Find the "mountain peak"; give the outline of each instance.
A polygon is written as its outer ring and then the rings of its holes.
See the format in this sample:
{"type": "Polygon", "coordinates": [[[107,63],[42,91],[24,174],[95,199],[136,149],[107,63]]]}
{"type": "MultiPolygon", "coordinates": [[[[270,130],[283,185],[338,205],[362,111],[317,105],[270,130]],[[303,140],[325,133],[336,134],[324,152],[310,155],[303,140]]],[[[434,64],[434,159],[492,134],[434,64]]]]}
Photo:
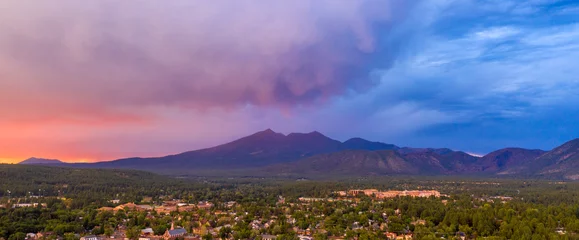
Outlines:
{"type": "Polygon", "coordinates": [[[307,134],[308,135],[312,136],[327,137],[325,135],[317,131],[313,131],[307,134]]]}
{"type": "Polygon", "coordinates": [[[269,133],[267,134],[273,133],[277,133],[274,131],[270,128],[267,129],[261,132],[265,133],[269,133]]]}
{"type": "Polygon", "coordinates": [[[279,133],[276,132],[269,128],[268,129],[261,131],[257,132],[250,136],[260,136],[264,137],[271,136],[280,136],[280,135],[284,136],[283,134],[279,133]]]}

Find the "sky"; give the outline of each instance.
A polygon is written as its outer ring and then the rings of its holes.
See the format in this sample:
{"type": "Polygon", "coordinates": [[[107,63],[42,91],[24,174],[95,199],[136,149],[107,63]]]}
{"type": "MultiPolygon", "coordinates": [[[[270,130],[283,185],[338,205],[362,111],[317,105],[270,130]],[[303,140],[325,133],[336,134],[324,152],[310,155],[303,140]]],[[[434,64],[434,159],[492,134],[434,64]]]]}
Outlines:
{"type": "Polygon", "coordinates": [[[343,141],[355,137],[413,147],[445,147],[481,155],[505,147],[522,147],[548,150],[579,136],[579,2],[550,0],[414,0],[359,0],[355,1],[311,0],[274,1],[252,0],[95,1],[60,0],[42,1],[2,0],[0,4],[0,163],[14,163],[33,156],[75,162],[89,162],[137,156],[162,156],[216,145],[269,128],[282,133],[319,131],[332,138],[343,141]]]}

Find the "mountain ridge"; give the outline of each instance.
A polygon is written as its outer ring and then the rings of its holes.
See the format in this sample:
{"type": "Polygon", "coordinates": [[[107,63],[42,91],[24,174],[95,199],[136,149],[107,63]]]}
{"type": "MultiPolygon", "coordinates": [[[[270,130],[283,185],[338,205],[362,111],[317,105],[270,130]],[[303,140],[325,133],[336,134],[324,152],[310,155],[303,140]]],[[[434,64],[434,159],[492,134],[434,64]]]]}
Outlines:
{"type": "Polygon", "coordinates": [[[231,172],[239,172],[251,175],[309,175],[332,174],[357,176],[402,174],[411,175],[479,175],[513,177],[541,177],[579,180],[579,139],[572,140],[550,151],[510,147],[497,150],[480,157],[447,148],[423,148],[401,147],[391,144],[375,142],[360,138],[351,138],[343,142],[332,139],[319,132],[281,134],[269,129],[262,131],[217,146],[160,157],[146,158],[127,158],[104,162],[75,164],[59,163],[55,165],[85,168],[106,168],[143,170],[166,174],[185,174],[217,171],[225,176],[231,172]]]}
{"type": "Polygon", "coordinates": [[[41,165],[56,164],[63,164],[65,163],[61,161],[56,159],[48,159],[42,158],[32,157],[18,163],[18,164],[25,165],[41,165]]]}

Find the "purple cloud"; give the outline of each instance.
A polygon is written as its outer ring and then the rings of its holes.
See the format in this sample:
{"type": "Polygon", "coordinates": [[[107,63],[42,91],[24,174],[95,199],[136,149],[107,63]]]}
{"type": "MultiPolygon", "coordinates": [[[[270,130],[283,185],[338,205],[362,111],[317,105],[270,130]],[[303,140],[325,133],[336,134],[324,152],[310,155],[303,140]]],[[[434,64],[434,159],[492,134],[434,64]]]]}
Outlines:
{"type": "MultiPolygon", "coordinates": [[[[6,86],[0,89],[0,102],[10,102],[11,110],[20,106],[33,109],[36,103],[41,103],[48,115],[56,112],[80,112],[88,106],[99,113],[117,111],[121,108],[136,106],[163,105],[198,108],[229,107],[247,104],[262,106],[287,107],[320,101],[352,91],[363,92],[377,84],[368,74],[372,69],[389,67],[396,56],[396,41],[389,33],[404,17],[411,5],[405,1],[385,0],[341,1],[318,0],[276,1],[239,1],[213,0],[187,1],[180,0],[168,2],[151,1],[133,2],[105,1],[91,2],[65,1],[58,4],[48,3],[25,4],[18,1],[4,1],[0,12],[0,70],[6,86]],[[27,96],[27,101],[6,93],[15,91],[27,96]]],[[[9,105],[0,103],[3,108],[9,105]]]]}

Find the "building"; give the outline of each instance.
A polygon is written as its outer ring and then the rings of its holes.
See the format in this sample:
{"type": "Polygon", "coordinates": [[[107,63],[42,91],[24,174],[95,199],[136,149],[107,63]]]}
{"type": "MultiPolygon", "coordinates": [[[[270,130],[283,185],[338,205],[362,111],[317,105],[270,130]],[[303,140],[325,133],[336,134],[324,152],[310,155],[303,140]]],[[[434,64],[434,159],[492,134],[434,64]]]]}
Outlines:
{"type": "MultiPolygon", "coordinates": [[[[433,190],[423,190],[401,191],[379,191],[376,189],[367,189],[363,190],[349,190],[347,193],[348,195],[353,196],[364,195],[372,197],[373,196],[379,199],[402,197],[408,196],[413,197],[430,197],[432,196],[437,197],[441,196],[440,192],[433,190]]],[[[340,195],[343,193],[339,193],[340,195]]]]}
{"type": "Polygon", "coordinates": [[[226,203],[226,207],[229,208],[231,208],[235,206],[236,204],[236,202],[234,201],[230,201],[226,203]]]}
{"type": "Polygon", "coordinates": [[[114,211],[115,209],[111,207],[102,207],[97,210],[99,211],[114,211]]]}
{"type": "Polygon", "coordinates": [[[99,237],[98,237],[94,235],[86,235],[88,236],[81,237],[80,240],[100,240],[99,237]]]}
{"type": "Polygon", "coordinates": [[[141,234],[146,236],[153,235],[154,235],[154,232],[152,228],[146,228],[142,230],[141,229],[141,234]]]}
{"type": "Polygon", "coordinates": [[[183,237],[187,232],[185,229],[181,228],[176,228],[178,229],[167,230],[165,234],[162,236],[166,239],[171,239],[179,237],[183,237]]]}
{"type": "Polygon", "coordinates": [[[197,207],[200,209],[209,209],[213,207],[214,205],[210,202],[206,201],[202,201],[198,203],[197,207]]]}
{"type": "Polygon", "coordinates": [[[273,235],[261,235],[262,240],[275,240],[277,237],[273,235]]]}
{"type": "Polygon", "coordinates": [[[128,204],[123,204],[118,206],[113,209],[115,212],[118,211],[126,209],[133,210],[135,210],[137,207],[137,205],[133,203],[126,203],[128,204]]]}

